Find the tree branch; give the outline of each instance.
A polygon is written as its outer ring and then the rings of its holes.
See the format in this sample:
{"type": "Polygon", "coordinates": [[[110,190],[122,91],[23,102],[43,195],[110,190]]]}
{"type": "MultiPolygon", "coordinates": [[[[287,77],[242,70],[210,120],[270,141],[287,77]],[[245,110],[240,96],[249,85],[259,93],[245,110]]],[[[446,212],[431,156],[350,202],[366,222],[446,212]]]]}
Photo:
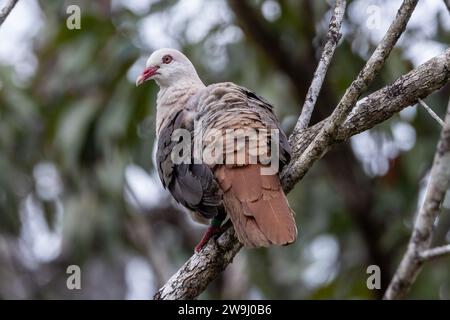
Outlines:
{"type": "Polygon", "coordinates": [[[194,299],[203,292],[211,281],[215,279],[217,275],[223,271],[227,265],[231,263],[234,257],[243,246],[236,238],[233,228],[228,228],[215,242],[211,241],[199,252],[194,254],[167,282],[154,296],[154,300],[175,300],[194,299]]]}
{"type": "MultiPolygon", "coordinates": [[[[388,29],[385,35],[363,68],[347,90],[339,103],[320,132],[302,154],[296,163],[297,169],[301,177],[311,168],[314,163],[324,155],[328,148],[332,145],[338,129],[345,120],[356,103],[359,97],[369,86],[381,69],[395,44],[405,29],[408,21],[413,12],[418,0],[404,0],[397,13],[396,17],[388,29]]],[[[286,179],[291,179],[287,175],[286,179]]]]}
{"type": "Polygon", "coordinates": [[[450,14],[450,0],[443,0],[445,5],[447,8],[447,9],[449,12],[450,14]]]}
{"type": "Polygon", "coordinates": [[[338,43],[342,35],[340,31],[341,24],[344,16],[346,4],[346,0],[336,0],[335,6],[333,10],[333,14],[329,24],[329,29],[327,35],[327,41],[324,47],[319,63],[313,76],[313,79],[307,93],[301,112],[301,113],[294,130],[299,131],[308,127],[312,114],[330,63],[338,43]]]}
{"type": "Polygon", "coordinates": [[[425,251],[421,253],[420,257],[422,261],[428,261],[450,255],[450,244],[442,246],[426,250],[425,251]]]}
{"type": "Polygon", "coordinates": [[[449,103],[445,123],[436,151],[427,188],[425,199],[417,217],[412,235],[409,242],[407,250],[383,298],[389,300],[402,298],[409,290],[421,269],[424,261],[423,256],[431,253],[428,250],[430,246],[433,234],[434,224],[439,213],[440,208],[450,183],[450,101],[449,103]]]}
{"type": "MultiPolygon", "coordinates": [[[[361,132],[365,131],[386,120],[406,107],[416,103],[420,97],[422,99],[446,84],[450,76],[450,49],[448,49],[441,54],[431,59],[417,68],[402,76],[391,84],[371,94],[358,102],[344,123],[338,130],[333,143],[341,142],[361,132]]],[[[299,169],[298,159],[306,148],[307,148],[328,120],[327,118],[313,126],[300,132],[293,132],[289,139],[293,154],[290,164],[282,173],[282,181],[285,191],[289,192],[293,187],[303,176],[303,170],[299,169]]]]}
{"type": "Polygon", "coordinates": [[[426,110],[433,119],[437,121],[440,126],[443,127],[444,125],[444,121],[441,119],[439,117],[422,99],[418,99],[419,104],[426,110]]]}
{"type": "Polygon", "coordinates": [[[0,26],[1,26],[8,16],[18,1],[19,0],[9,0],[3,8],[0,13],[0,26]]]}
{"type": "MultiPolygon", "coordinates": [[[[347,119],[338,130],[334,143],[345,141],[352,136],[368,129],[388,119],[401,110],[417,102],[417,98],[424,98],[442,87],[448,82],[450,75],[450,48],[445,52],[399,78],[390,85],[373,93],[359,102],[347,119]]],[[[234,234],[234,230],[230,228],[216,242],[212,241],[199,253],[194,254],[166,284],[155,294],[155,299],[192,299],[198,296],[207,286],[232,260],[241,247],[234,234]]],[[[282,174],[283,189],[288,193],[301,178],[296,163],[301,154],[313,140],[327,121],[326,119],[307,129],[293,133],[290,138],[290,142],[293,149],[293,158],[282,174]],[[294,179],[285,179],[292,174],[294,179]]]]}

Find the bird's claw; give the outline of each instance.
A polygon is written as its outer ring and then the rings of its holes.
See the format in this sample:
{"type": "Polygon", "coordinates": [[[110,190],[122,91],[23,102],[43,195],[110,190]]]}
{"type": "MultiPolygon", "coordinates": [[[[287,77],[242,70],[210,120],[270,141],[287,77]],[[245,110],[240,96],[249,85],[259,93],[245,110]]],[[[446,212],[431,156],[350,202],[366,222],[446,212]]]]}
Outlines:
{"type": "Polygon", "coordinates": [[[208,243],[209,239],[214,238],[212,237],[217,238],[226,230],[230,227],[232,226],[231,220],[228,220],[223,224],[219,227],[215,226],[210,226],[205,233],[200,241],[196,246],[195,248],[195,252],[197,253],[208,243]]]}
{"type": "Polygon", "coordinates": [[[198,244],[196,245],[195,250],[197,253],[206,245],[211,238],[218,235],[222,232],[222,228],[220,227],[216,227],[210,226],[207,230],[198,244]]]}

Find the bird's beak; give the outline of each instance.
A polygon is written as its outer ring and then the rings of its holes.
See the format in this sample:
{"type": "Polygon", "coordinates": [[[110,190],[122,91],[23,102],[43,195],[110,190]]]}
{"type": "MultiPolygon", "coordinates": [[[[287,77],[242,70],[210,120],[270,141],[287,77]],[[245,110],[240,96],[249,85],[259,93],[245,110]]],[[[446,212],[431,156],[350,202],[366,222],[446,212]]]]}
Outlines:
{"type": "Polygon", "coordinates": [[[159,66],[151,66],[146,68],[145,68],[141,75],[136,79],[136,86],[138,86],[140,85],[151,78],[152,76],[156,74],[158,69],[159,69],[159,66]]]}

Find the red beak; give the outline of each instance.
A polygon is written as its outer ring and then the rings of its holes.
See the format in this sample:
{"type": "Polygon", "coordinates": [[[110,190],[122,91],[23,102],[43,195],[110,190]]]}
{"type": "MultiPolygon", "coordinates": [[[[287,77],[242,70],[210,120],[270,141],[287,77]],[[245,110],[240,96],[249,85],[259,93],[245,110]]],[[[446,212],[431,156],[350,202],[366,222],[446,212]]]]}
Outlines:
{"type": "Polygon", "coordinates": [[[156,74],[158,69],[159,69],[159,66],[151,66],[146,68],[145,68],[141,75],[136,79],[136,86],[138,86],[140,85],[149,79],[154,75],[156,74]]]}

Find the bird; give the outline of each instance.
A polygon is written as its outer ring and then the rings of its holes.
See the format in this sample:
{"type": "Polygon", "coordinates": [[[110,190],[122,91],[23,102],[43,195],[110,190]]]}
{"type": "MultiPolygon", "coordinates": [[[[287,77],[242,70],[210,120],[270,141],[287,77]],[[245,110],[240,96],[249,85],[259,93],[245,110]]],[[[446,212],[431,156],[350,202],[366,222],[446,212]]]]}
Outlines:
{"type": "Polygon", "coordinates": [[[185,207],[195,221],[210,225],[195,249],[197,253],[206,245],[211,238],[215,238],[223,232],[227,225],[231,221],[238,239],[244,246],[252,248],[289,245],[297,239],[297,229],[294,217],[294,212],[290,207],[280,181],[279,172],[290,161],[291,151],[286,135],[281,129],[271,104],[250,90],[231,82],[227,82],[205,85],[200,78],[192,62],[180,51],[170,48],[164,48],[154,51],[149,57],[143,71],[136,79],[136,86],[140,86],[153,79],[159,87],[156,102],[156,131],[157,143],[156,162],[158,174],[163,185],[178,203],[185,207]],[[181,156],[177,146],[184,142],[183,147],[195,149],[196,140],[200,141],[196,148],[204,152],[209,151],[211,156],[208,162],[190,150],[181,156]],[[243,138],[244,143],[239,144],[233,135],[226,135],[239,131],[252,130],[252,135],[243,138]],[[275,166],[261,160],[262,153],[276,156],[275,166]],[[279,132],[274,138],[269,132],[279,132]],[[213,141],[222,140],[222,145],[213,141]],[[242,155],[241,162],[235,160],[242,155]],[[178,132],[184,133],[179,138],[178,132]]]}

